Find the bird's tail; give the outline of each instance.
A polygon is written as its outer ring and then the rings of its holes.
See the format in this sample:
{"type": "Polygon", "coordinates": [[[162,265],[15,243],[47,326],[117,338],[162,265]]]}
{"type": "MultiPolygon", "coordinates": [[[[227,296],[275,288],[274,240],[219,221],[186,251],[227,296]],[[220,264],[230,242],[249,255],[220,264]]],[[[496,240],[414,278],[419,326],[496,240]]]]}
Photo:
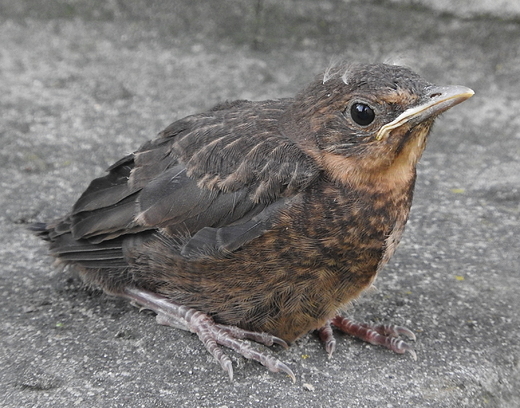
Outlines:
{"type": "Polygon", "coordinates": [[[42,239],[46,241],[51,241],[50,234],[53,230],[53,229],[49,224],[42,222],[36,222],[31,224],[26,228],[35,235],[42,239]]]}
{"type": "Polygon", "coordinates": [[[28,226],[28,230],[40,238],[49,242],[50,253],[62,262],[79,265],[86,268],[109,269],[113,270],[120,269],[124,269],[128,267],[128,261],[127,257],[135,247],[140,246],[153,234],[153,231],[146,232],[139,234],[130,234],[118,236],[114,238],[99,242],[86,238],[75,238],[71,230],[71,220],[69,216],[63,218],[49,223],[39,222],[34,223],[28,226]]]}

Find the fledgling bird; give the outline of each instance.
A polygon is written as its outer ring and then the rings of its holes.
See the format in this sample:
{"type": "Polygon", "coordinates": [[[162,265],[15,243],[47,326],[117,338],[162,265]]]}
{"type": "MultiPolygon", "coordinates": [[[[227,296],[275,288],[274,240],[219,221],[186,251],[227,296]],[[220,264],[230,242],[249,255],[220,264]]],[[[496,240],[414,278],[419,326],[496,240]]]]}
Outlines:
{"type": "Polygon", "coordinates": [[[172,123],[154,139],[112,165],[105,176],[94,180],[66,216],[54,222],[34,224],[31,229],[50,243],[50,252],[62,262],[77,267],[83,279],[110,294],[122,296],[157,312],[157,322],[195,332],[232,379],[232,362],[219,345],[230,347],[247,358],[257,360],[272,371],[282,371],[296,379],[291,369],[280,360],[255,350],[245,339],[283,346],[316,329],[331,355],[335,347],[331,326],[399,353],[415,351],[398,336],[415,337],[407,328],[388,325],[371,326],[352,322],[337,312],[367,289],[395,251],[408,218],[416,176],[416,167],[436,116],[473,95],[473,90],[460,86],[435,87],[407,68],[381,64],[359,65],[335,65],[293,98],[255,102],[241,100],[219,104],[208,112],[190,116],[172,123]]]}

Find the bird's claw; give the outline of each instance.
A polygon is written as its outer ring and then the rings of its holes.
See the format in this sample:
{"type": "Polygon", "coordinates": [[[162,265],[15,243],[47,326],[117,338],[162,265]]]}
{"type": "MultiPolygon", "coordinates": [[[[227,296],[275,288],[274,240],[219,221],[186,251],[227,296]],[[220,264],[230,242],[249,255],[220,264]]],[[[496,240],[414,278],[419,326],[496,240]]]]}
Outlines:
{"type": "MultiPolygon", "coordinates": [[[[373,325],[369,325],[355,322],[342,316],[335,316],[327,326],[333,325],[345,333],[349,334],[375,345],[380,345],[389,349],[399,354],[410,353],[413,359],[417,361],[417,356],[415,351],[411,345],[398,336],[404,335],[414,342],[417,339],[414,333],[405,327],[386,324],[373,325]]],[[[320,329],[320,337],[325,343],[326,350],[331,354],[327,348],[327,342],[331,343],[332,331],[325,336],[327,325],[320,329]]]]}
{"type": "Polygon", "coordinates": [[[336,346],[336,340],[334,337],[332,329],[330,322],[327,322],[324,326],[317,330],[321,341],[323,342],[325,349],[328,354],[329,360],[331,357],[335,350],[336,346]]]}
{"type": "Polygon", "coordinates": [[[410,340],[416,341],[416,337],[414,333],[406,327],[388,324],[379,324],[381,325],[368,326],[383,336],[398,337],[401,335],[407,336],[410,340]]]}
{"type": "Polygon", "coordinates": [[[287,343],[278,337],[263,333],[254,332],[231,326],[216,324],[211,317],[197,310],[176,304],[157,294],[134,288],[126,288],[124,296],[157,313],[157,322],[161,324],[183,329],[196,333],[206,348],[219,363],[224,371],[228,373],[230,380],[233,380],[233,370],[230,358],[225,354],[220,346],[229,347],[246,358],[257,361],[273,372],[285,372],[296,383],[296,378],[291,369],[281,361],[269,355],[257,351],[249,344],[240,340],[247,339],[269,346],[273,344],[278,344],[286,348],[288,347],[287,343]]]}
{"type": "Polygon", "coordinates": [[[225,331],[235,339],[247,339],[267,346],[271,346],[274,344],[278,344],[286,349],[290,346],[282,339],[270,334],[263,332],[257,332],[245,330],[240,328],[236,326],[229,326],[218,324],[216,326],[225,331]]]}

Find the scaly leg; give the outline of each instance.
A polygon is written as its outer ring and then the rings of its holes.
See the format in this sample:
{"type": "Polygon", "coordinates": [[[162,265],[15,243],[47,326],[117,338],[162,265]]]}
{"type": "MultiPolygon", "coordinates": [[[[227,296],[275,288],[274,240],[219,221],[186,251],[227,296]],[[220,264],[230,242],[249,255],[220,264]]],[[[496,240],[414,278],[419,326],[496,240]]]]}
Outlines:
{"type": "Polygon", "coordinates": [[[292,371],[286,364],[275,358],[257,351],[241,339],[248,339],[269,346],[275,343],[287,348],[287,344],[284,340],[266,333],[261,333],[244,330],[234,326],[228,326],[215,323],[211,317],[201,312],[191,308],[173,303],[166,298],[151,292],[134,288],[125,288],[123,296],[157,313],[157,323],[178,328],[196,333],[207,349],[219,363],[228,374],[231,381],[233,377],[233,370],[231,360],[222,350],[219,345],[233,349],[246,358],[258,361],[271,371],[276,372],[282,371],[289,375],[295,383],[296,379],[292,371]]]}
{"type": "Polygon", "coordinates": [[[339,330],[375,345],[380,345],[400,354],[407,352],[411,354],[413,359],[416,360],[417,356],[411,345],[398,336],[403,335],[414,341],[416,340],[414,333],[408,329],[404,327],[392,325],[371,325],[358,323],[341,316],[336,316],[327,324],[318,330],[320,338],[325,345],[326,351],[331,355],[334,351],[336,342],[332,334],[331,324],[338,328],[339,330]]]}
{"type": "Polygon", "coordinates": [[[330,321],[329,323],[328,321],[322,328],[318,329],[318,332],[320,339],[324,345],[325,349],[328,353],[328,357],[331,358],[335,350],[336,346],[336,340],[334,337],[330,321]]]}

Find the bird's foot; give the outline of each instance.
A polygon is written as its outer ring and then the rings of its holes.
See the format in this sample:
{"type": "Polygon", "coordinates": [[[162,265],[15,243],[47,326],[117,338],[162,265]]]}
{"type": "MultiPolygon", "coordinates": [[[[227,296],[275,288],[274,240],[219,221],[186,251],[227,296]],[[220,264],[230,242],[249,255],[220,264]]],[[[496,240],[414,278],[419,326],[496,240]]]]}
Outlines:
{"type": "Polygon", "coordinates": [[[400,354],[409,352],[414,360],[418,358],[412,346],[399,336],[403,335],[414,341],[417,339],[414,333],[405,327],[386,324],[372,325],[364,324],[356,322],[341,316],[336,316],[327,324],[318,330],[320,338],[324,344],[327,351],[330,357],[334,351],[336,343],[332,333],[331,324],[343,332],[351,335],[375,345],[380,345],[400,354]]]}
{"type": "Polygon", "coordinates": [[[318,332],[320,339],[324,345],[325,349],[328,353],[328,357],[331,358],[335,350],[336,346],[336,340],[333,334],[331,323],[327,322],[324,326],[319,329],[318,328],[318,332]]]}
{"type": "Polygon", "coordinates": [[[233,380],[233,370],[231,360],[222,350],[219,345],[230,348],[245,357],[259,362],[271,371],[276,372],[282,371],[289,375],[294,383],[296,380],[295,375],[287,365],[273,357],[257,351],[241,339],[248,339],[269,346],[277,344],[287,348],[287,344],[284,340],[266,333],[259,333],[241,329],[235,326],[228,326],[215,323],[211,317],[197,310],[184,306],[176,304],[164,297],[151,292],[133,288],[126,288],[123,296],[137,303],[145,308],[153,310],[157,313],[157,323],[179,328],[196,333],[206,348],[220,364],[224,371],[228,373],[230,380],[233,380]]]}

